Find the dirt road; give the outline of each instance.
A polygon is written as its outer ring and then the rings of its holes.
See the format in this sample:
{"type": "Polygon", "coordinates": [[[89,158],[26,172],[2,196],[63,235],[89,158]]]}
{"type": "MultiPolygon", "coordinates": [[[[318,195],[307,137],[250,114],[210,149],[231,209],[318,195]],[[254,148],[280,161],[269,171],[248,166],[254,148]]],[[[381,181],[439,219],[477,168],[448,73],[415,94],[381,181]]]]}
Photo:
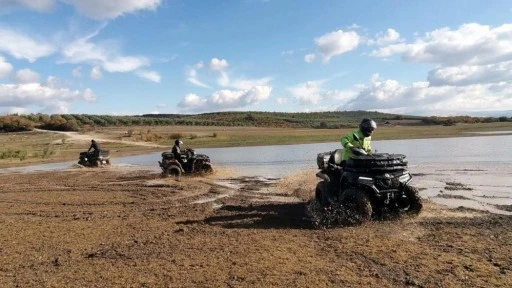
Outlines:
{"type": "MultiPolygon", "coordinates": [[[[89,145],[92,138],[99,142],[108,143],[108,142],[113,143],[117,143],[136,146],[153,147],[157,147],[168,148],[168,146],[161,145],[150,142],[146,142],[125,140],[120,140],[103,138],[99,136],[92,134],[81,134],[77,132],[59,131],[54,131],[38,129],[34,129],[35,132],[53,133],[68,136],[66,141],[70,142],[89,143],[89,145]]],[[[56,143],[63,142],[60,140],[56,140],[56,143]]]]}
{"type": "Polygon", "coordinates": [[[228,171],[220,171],[208,178],[163,179],[153,172],[114,168],[108,169],[77,169],[73,171],[32,174],[0,175],[0,287],[291,287],[512,287],[512,217],[503,215],[495,215],[468,209],[450,209],[428,202],[422,214],[417,218],[394,221],[378,221],[364,226],[325,230],[315,230],[304,216],[305,201],[310,197],[316,180],[307,173],[280,180],[236,177],[228,171]]]}

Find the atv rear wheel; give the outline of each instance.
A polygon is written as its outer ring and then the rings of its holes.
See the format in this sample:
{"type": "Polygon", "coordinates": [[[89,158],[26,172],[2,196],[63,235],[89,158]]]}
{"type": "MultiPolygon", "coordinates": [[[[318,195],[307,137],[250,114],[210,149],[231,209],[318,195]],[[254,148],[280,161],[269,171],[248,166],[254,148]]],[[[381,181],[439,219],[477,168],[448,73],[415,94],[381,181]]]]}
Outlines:
{"type": "Polygon", "coordinates": [[[402,206],[404,207],[400,207],[402,211],[409,215],[418,215],[422,209],[422,200],[416,188],[408,185],[406,185],[403,190],[404,195],[405,199],[404,198],[405,205],[402,206]]]}
{"type": "Polygon", "coordinates": [[[172,176],[178,178],[181,176],[181,170],[178,166],[174,165],[171,165],[165,170],[164,175],[167,176],[172,176]]]}
{"type": "Polygon", "coordinates": [[[371,220],[372,212],[372,208],[371,203],[367,194],[363,191],[353,188],[348,188],[343,194],[342,204],[346,208],[347,212],[347,217],[350,223],[356,225],[365,223],[371,220]]]}

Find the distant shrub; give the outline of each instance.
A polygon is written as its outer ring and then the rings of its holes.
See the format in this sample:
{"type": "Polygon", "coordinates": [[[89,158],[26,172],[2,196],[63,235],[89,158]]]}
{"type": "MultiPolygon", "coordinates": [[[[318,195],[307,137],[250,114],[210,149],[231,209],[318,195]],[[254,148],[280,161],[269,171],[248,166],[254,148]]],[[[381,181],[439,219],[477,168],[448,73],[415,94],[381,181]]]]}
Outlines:
{"type": "Polygon", "coordinates": [[[56,152],[56,151],[55,147],[51,144],[47,144],[43,149],[40,156],[42,157],[40,158],[46,159],[50,157],[50,156],[55,154],[56,152]]]}
{"type": "Polygon", "coordinates": [[[212,137],[216,138],[218,135],[215,131],[212,135],[212,137]]]}
{"type": "Polygon", "coordinates": [[[33,130],[34,126],[34,124],[31,120],[24,118],[20,116],[11,115],[9,116],[0,116],[0,132],[14,132],[29,131],[33,130]]]}
{"type": "Polygon", "coordinates": [[[22,161],[26,159],[27,155],[27,151],[23,150],[6,150],[8,151],[0,152],[0,159],[9,159],[11,158],[16,159],[20,159],[20,161],[22,161]]]}
{"type": "Polygon", "coordinates": [[[189,138],[191,139],[195,139],[199,137],[198,136],[197,134],[190,134],[189,138]]]}

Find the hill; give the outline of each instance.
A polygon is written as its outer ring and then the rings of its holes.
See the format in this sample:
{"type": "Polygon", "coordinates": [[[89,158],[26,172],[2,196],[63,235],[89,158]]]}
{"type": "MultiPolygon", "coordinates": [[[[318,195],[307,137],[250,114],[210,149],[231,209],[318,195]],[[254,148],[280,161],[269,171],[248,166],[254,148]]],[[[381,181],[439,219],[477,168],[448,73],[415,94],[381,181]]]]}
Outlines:
{"type": "Polygon", "coordinates": [[[291,128],[309,128],[334,129],[356,127],[362,118],[373,118],[378,124],[419,125],[433,125],[461,123],[482,123],[512,121],[504,116],[498,118],[490,117],[474,117],[466,116],[444,117],[426,117],[365,111],[339,111],[300,113],[266,112],[248,111],[250,112],[222,112],[198,114],[149,114],[129,116],[96,115],[82,114],[37,114],[0,116],[0,132],[30,131],[36,128],[58,131],[83,131],[91,130],[95,127],[130,126],[161,126],[165,125],[184,126],[227,126],[250,127],[291,128]]]}

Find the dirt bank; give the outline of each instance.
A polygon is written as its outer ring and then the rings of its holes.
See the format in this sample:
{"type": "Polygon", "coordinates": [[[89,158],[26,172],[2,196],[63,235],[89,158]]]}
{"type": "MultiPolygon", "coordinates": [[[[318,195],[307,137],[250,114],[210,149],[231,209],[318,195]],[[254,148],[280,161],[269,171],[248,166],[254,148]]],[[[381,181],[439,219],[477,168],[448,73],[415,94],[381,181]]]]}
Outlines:
{"type": "Polygon", "coordinates": [[[296,175],[283,180],[239,177],[226,170],[207,178],[162,179],[154,172],[122,169],[114,167],[110,169],[77,169],[72,171],[31,174],[0,175],[0,287],[291,287],[512,287],[512,217],[465,209],[449,209],[429,201],[419,218],[375,222],[364,226],[316,231],[304,217],[305,200],[310,197],[316,180],[310,174],[296,175]]]}

